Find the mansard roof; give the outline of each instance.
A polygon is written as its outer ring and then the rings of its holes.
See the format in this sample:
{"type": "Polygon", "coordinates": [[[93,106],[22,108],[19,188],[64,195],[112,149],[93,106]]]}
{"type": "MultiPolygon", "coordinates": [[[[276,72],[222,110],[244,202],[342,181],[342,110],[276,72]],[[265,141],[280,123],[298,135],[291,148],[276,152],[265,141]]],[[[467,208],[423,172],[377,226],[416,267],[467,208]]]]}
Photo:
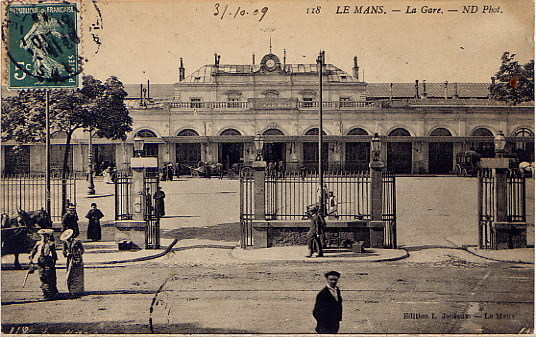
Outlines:
{"type": "MultiPolygon", "coordinates": [[[[261,64],[249,65],[240,65],[224,64],[219,66],[211,65],[206,65],[197,70],[180,82],[181,83],[215,83],[215,76],[236,75],[256,75],[261,69],[261,64]]],[[[356,78],[337,67],[332,64],[326,64],[326,72],[327,80],[331,82],[359,82],[356,78]]],[[[288,64],[284,66],[284,72],[288,75],[311,75],[318,74],[316,64],[288,64]]]]}

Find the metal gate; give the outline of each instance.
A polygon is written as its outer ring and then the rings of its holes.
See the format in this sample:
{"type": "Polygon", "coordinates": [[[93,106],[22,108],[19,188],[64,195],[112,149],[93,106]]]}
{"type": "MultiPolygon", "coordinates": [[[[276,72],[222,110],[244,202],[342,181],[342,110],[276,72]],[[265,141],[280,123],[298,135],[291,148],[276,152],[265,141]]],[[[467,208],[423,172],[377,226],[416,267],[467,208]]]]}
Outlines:
{"type": "MultiPolygon", "coordinates": [[[[1,206],[2,212],[9,214],[17,214],[18,208],[27,211],[39,210],[46,207],[46,187],[45,174],[2,174],[0,181],[0,193],[2,196],[1,206]]],[[[73,174],[66,179],[62,179],[61,174],[57,173],[51,173],[51,178],[50,191],[51,195],[50,216],[53,221],[60,222],[65,209],[68,203],[76,204],[76,176],[73,174]]]]}
{"type": "MultiPolygon", "coordinates": [[[[317,202],[318,194],[318,173],[298,173],[286,172],[278,174],[269,174],[265,176],[264,186],[265,190],[265,220],[303,220],[307,206],[317,202]]],[[[369,171],[355,173],[339,172],[325,173],[324,182],[327,191],[333,192],[337,206],[336,214],[329,214],[328,206],[328,219],[335,219],[341,221],[351,221],[356,219],[371,220],[371,179],[369,171]]],[[[241,245],[242,249],[253,245],[252,234],[252,222],[254,218],[254,185],[253,170],[247,166],[240,172],[240,205],[241,245]]],[[[383,187],[382,220],[386,222],[384,243],[387,248],[396,248],[396,202],[395,177],[392,173],[383,172],[383,187]]]]}
{"type": "MultiPolygon", "coordinates": [[[[160,247],[160,218],[154,212],[154,208],[152,205],[152,197],[157,190],[159,185],[159,177],[158,170],[147,170],[144,175],[143,189],[147,196],[147,204],[144,208],[144,219],[147,223],[145,239],[145,249],[156,249],[160,247]]],[[[132,171],[119,171],[116,176],[115,185],[115,220],[131,220],[133,212],[132,187],[132,171]]]]}
{"type": "MultiPolygon", "coordinates": [[[[496,249],[497,242],[495,240],[494,230],[493,225],[496,220],[496,177],[493,169],[480,169],[478,173],[478,198],[479,210],[478,214],[479,230],[479,249],[496,249]]],[[[526,222],[526,184],[523,172],[516,170],[508,170],[506,184],[506,221],[514,223],[517,222],[526,222]]]]}

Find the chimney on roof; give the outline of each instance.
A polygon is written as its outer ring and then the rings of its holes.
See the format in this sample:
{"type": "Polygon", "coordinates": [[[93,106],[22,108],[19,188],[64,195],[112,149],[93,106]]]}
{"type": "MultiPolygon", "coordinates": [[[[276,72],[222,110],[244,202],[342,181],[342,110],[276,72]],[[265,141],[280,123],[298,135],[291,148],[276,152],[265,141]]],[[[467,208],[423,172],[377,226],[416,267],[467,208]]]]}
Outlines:
{"type": "Polygon", "coordinates": [[[252,56],[252,64],[255,65],[255,53],[253,53],[252,56]]]}
{"type": "Polygon", "coordinates": [[[150,81],[148,78],[147,83],[147,99],[150,99],[150,81]]]}
{"type": "Polygon", "coordinates": [[[494,75],[492,78],[491,76],[491,84],[494,85],[496,84],[496,79],[494,75]]]}
{"type": "Polygon", "coordinates": [[[458,99],[459,98],[458,93],[458,84],[456,81],[454,84],[454,93],[453,97],[454,99],[458,99]]]}
{"type": "Polygon", "coordinates": [[[220,61],[221,55],[219,55],[216,53],[214,53],[214,66],[219,67],[220,63],[220,61]]]}
{"type": "Polygon", "coordinates": [[[448,99],[448,81],[445,81],[444,84],[444,98],[447,99],[448,99]]]}
{"type": "Polygon", "coordinates": [[[359,72],[358,61],[357,56],[354,56],[354,64],[353,71],[353,75],[359,82],[359,72]]]}
{"type": "Polygon", "coordinates": [[[284,49],[283,62],[283,70],[287,69],[286,68],[286,49],[284,49]]]}
{"type": "Polygon", "coordinates": [[[423,91],[421,97],[422,99],[426,99],[427,97],[426,81],[427,80],[423,80],[423,91]]]}
{"type": "Polygon", "coordinates": [[[393,98],[393,83],[390,83],[389,86],[390,100],[394,99],[393,98]]]}
{"type": "Polygon", "coordinates": [[[415,80],[415,97],[413,98],[418,99],[419,97],[419,80],[415,80]]]}
{"type": "Polygon", "coordinates": [[[184,80],[185,78],[185,69],[183,64],[183,60],[184,59],[180,58],[179,76],[179,82],[184,80]]]}

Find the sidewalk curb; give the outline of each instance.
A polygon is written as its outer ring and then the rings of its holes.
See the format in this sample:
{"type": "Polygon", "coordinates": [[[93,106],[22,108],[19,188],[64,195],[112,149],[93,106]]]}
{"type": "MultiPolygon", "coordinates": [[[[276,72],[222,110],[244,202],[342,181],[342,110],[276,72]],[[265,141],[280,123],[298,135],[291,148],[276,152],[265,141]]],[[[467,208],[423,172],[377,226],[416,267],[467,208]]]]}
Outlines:
{"type": "Polygon", "coordinates": [[[90,266],[108,265],[115,264],[119,264],[145,261],[158,258],[163,256],[167,254],[173,249],[174,245],[179,241],[176,237],[171,244],[163,251],[159,253],[153,255],[136,258],[123,260],[117,260],[98,262],[94,262],[84,263],[85,265],[90,266]]]}
{"type": "Polygon", "coordinates": [[[463,246],[459,248],[473,255],[484,259],[493,261],[498,262],[510,263],[517,264],[521,264],[534,265],[535,263],[533,262],[508,260],[499,259],[487,257],[476,253],[468,249],[468,247],[465,247],[463,246]]]}

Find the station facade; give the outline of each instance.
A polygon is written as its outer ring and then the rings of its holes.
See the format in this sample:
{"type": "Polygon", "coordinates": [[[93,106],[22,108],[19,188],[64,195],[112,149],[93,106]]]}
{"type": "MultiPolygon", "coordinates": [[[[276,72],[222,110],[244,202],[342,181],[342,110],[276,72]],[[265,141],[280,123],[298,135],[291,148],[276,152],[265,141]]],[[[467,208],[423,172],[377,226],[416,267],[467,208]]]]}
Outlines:
{"type": "MultiPolygon", "coordinates": [[[[260,62],[247,65],[220,64],[220,55],[215,55],[214,64],[204,66],[187,77],[181,59],[179,70],[179,80],[176,84],[126,85],[130,98],[127,103],[134,122],[132,131],[125,142],[94,138],[92,142],[96,167],[112,165],[121,168],[127,167],[133,154],[132,139],[137,136],[145,139],[144,156],[159,157],[159,163],[179,163],[185,166],[197,166],[199,162],[220,163],[227,169],[238,163],[246,165],[255,160],[256,152],[253,140],[256,135],[262,135],[264,159],[268,162],[281,162],[285,170],[315,170],[318,164],[319,103],[320,99],[319,74],[317,64],[289,64],[270,52],[260,62]]],[[[500,130],[507,136],[509,151],[515,152],[522,161],[534,162],[534,103],[511,106],[489,99],[488,83],[377,83],[367,83],[359,80],[358,58],[354,58],[354,66],[350,74],[329,63],[323,70],[323,100],[324,164],[327,169],[354,171],[367,170],[370,156],[370,141],[376,132],[382,140],[382,159],[395,174],[448,174],[454,171],[457,153],[473,148],[483,157],[494,157],[494,137],[500,130]]],[[[44,145],[29,144],[14,152],[13,145],[6,141],[2,146],[2,172],[38,172],[44,169],[44,145]]],[[[80,132],[74,135],[71,165],[74,171],[86,171],[88,162],[88,132],[80,132]]],[[[59,168],[63,157],[64,139],[61,134],[54,134],[52,141],[52,168],[59,168]]]]}

